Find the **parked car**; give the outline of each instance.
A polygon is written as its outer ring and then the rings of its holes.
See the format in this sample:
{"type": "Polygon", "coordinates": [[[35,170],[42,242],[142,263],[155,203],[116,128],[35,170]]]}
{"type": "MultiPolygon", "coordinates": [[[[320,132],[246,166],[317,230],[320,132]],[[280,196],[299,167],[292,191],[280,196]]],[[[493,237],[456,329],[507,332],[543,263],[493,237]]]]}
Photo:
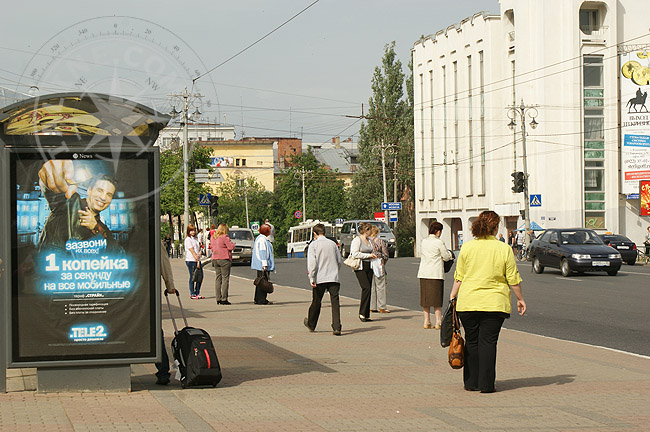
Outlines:
{"type": "Polygon", "coordinates": [[[623,261],[630,265],[634,265],[637,259],[637,248],[635,243],[628,238],[622,235],[612,234],[601,234],[599,236],[605,244],[617,250],[621,255],[623,261]]]}
{"type": "Polygon", "coordinates": [[[611,276],[615,276],[622,265],[622,259],[621,254],[605,244],[594,230],[577,228],[575,229],[548,229],[537,239],[532,242],[529,248],[529,257],[532,262],[534,271],[539,274],[543,272],[545,267],[559,268],[563,276],[567,277],[573,272],[604,271],[611,276]]]}
{"type": "Polygon", "coordinates": [[[255,238],[252,229],[242,228],[234,226],[229,229],[228,236],[235,244],[235,248],[232,252],[233,263],[245,263],[250,264],[252,257],[252,251],[255,238]]]}
{"type": "Polygon", "coordinates": [[[394,257],[396,246],[396,240],[389,226],[385,222],[374,220],[352,220],[350,221],[345,221],[342,226],[339,238],[339,245],[341,253],[344,258],[348,256],[350,252],[350,246],[353,238],[357,235],[359,224],[364,223],[370,223],[380,228],[379,237],[385,241],[387,245],[390,258],[394,257]]]}

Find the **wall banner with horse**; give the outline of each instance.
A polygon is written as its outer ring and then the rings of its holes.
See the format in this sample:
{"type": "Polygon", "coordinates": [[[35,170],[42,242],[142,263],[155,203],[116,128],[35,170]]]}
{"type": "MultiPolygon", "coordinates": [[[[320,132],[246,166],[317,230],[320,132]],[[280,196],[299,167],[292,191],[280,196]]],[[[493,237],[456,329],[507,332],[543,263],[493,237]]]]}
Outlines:
{"type": "Polygon", "coordinates": [[[638,197],[640,180],[650,180],[650,114],[648,108],[650,104],[647,98],[650,87],[650,50],[621,53],[620,57],[621,73],[620,79],[621,91],[621,148],[622,152],[621,157],[622,193],[638,197]]]}

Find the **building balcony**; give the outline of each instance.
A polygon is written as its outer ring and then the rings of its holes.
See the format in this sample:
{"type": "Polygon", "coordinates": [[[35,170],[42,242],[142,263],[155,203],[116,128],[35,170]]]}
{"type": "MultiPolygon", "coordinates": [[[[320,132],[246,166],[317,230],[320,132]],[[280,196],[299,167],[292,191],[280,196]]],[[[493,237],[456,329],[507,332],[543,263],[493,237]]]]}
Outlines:
{"type": "Polygon", "coordinates": [[[581,25],[580,28],[582,35],[582,41],[604,41],[607,32],[609,28],[608,26],[594,25],[581,25]]]}

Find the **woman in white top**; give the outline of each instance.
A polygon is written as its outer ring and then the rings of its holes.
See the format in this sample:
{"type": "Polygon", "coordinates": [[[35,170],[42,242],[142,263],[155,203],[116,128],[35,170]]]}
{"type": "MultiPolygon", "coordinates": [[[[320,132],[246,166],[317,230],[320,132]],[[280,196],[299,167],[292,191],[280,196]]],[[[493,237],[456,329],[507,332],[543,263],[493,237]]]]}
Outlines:
{"type": "Polygon", "coordinates": [[[200,244],[196,236],[196,228],[192,225],[188,225],[186,232],[186,237],[184,241],[185,255],[185,260],[189,273],[189,281],[190,299],[204,299],[204,297],[199,294],[202,281],[194,281],[193,278],[194,270],[202,265],[200,260],[201,254],[200,244]]]}
{"type": "Polygon", "coordinates": [[[444,290],[444,266],[443,261],[448,261],[452,259],[452,255],[446,247],[444,243],[440,238],[443,226],[440,222],[434,221],[429,225],[429,236],[422,240],[420,252],[421,254],[421,260],[417,276],[420,281],[420,303],[423,309],[424,319],[424,328],[428,329],[432,328],[439,329],[442,321],[442,306],[444,290]],[[436,322],[435,326],[432,325],[430,319],[430,307],[434,307],[436,322]]]}

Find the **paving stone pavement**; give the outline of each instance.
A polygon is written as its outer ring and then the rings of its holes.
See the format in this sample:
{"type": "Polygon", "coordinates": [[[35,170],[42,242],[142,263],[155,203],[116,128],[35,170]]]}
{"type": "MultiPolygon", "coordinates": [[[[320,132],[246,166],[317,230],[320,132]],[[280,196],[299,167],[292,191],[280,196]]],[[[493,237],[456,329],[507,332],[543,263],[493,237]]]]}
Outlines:
{"type": "MultiPolygon", "coordinates": [[[[230,290],[231,306],[216,305],[212,272],[207,272],[202,290],[205,300],[190,300],[187,291],[187,269],[181,260],[173,260],[176,284],[182,294],[190,325],[208,330],[215,342],[224,377],[217,388],[182,389],[177,380],[165,387],[155,386],[154,364],[132,365],[132,391],[128,393],[66,393],[44,394],[36,392],[36,371],[32,369],[8,370],[7,394],[0,394],[0,430],[7,431],[252,431],[557,431],[650,431],[650,358],[503,329],[498,346],[496,394],[484,394],[463,391],[461,371],[451,370],[446,361],[446,350],[440,347],[438,330],[423,330],[419,312],[394,308],[392,314],[373,314],[374,322],[362,323],[357,319],[358,301],[341,298],[343,336],[332,336],[330,324],[331,315],[327,295],[316,331],[312,334],[302,325],[311,299],[310,290],[281,286],[269,297],[275,304],[268,306],[254,306],[252,281],[232,276],[230,290]]],[[[168,351],[173,328],[165,307],[163,325],[168,351]]],[[[177,307],[173,308],[175,315],[181,317],[177,307]]]]}

